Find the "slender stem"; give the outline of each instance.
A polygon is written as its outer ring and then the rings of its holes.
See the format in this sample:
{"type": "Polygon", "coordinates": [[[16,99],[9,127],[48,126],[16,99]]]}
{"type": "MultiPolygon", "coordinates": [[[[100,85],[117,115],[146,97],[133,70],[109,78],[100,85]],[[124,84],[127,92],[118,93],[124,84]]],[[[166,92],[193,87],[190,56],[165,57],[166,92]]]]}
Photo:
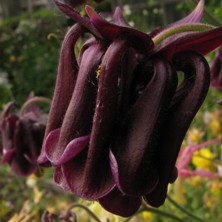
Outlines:
{"type": "Polygon", "coordinates": [[[68,217],[69,213],[70,213],[71,209],[78,207],[84,209],[95,221],[100,222],[101,222],[100,220],[90,209],[83,205],[81,204],[75,203],[71,205],[70,205],[66,211],[65,215],[68,217]]]}
{"type": "Polygon", "coordinates": [[[143,212],[147,211],[157,214],[161,215],[165,217],[167,217],[179,222],[187,222],[187,220],[184,220],[174,215],[168,213],[164,211],[154,208],[148,207],[146,204],[146,208],[143,208],[139,210],[131,217],[125,220],[124,222],[129,222],[134,216],[143,212]]]}
{"type": "Polygon", "coordinates": [[[194,219],[202,222],[207,222],[201,218],[200,218],[196,216],[190,212],[188,211],[177,203],[170,197],[167,195],[167,198],[171,203],[172,204],[182,212],[185,214],[186,214],[190,217],[194,219]]]}

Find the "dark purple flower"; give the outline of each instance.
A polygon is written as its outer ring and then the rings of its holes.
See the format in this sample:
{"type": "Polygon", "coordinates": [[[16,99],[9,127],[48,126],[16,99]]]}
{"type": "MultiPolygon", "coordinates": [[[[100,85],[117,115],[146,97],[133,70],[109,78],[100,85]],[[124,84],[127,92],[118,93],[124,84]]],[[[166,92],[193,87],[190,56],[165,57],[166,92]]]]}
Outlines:
{"type": "Polygon", "coordinates": [[[216,52],[215,58],[214,59],[211,65],[211,87],[213,88],[221,91],[222,89],[222,47],[219,47],[216,52]]]}
{"type": "Polygon", "coordinates": [[[89,17],[83,17],[68,5],[55,1],[58,7],[78,23],[70,29],[65,38],[61,49],[57,80],[52,104],[47,125],[43,149],[38,161],[41,164],[51,164],[55,167],[54,180],[62,187],[85,199],[92,200],[98,200],[103,207],[109,211],[125,217],[132,215],[140,207],[142,196],[150,204],[157,207],[163,204],[166,197],[168,183],[172,183],[177,178],[177,172],[175,164],[181,144],[190,124],[202,103],[208,91],[210,79],[209,67],[203,56],[222,44],[222,28],[215,28],[199,23],[202,17],[204,1],[201,0],[195,10],[185,18],[175,23],[154,31],[148,35],[129,26],[122,16],[119,8],[116,9],[111,22],[106,21],[87,5],[86,10],[89,17]],[[75,57],[73,51],[77,41],[86,31],[94,35],[83,44],[77,59],[75,57]],[[177,71],[183,71],[185,80],[178,86],[177,71]]]}
{"type": "Polygon", "coordinates": [[[27,176],[36,171],[37,169],[37,159],[40,153],[44,135],[46,122],[46,115],[41,112],[39,107],[33,102],[37,100],[42,100],[38,97],[31,96],[17,113],[13,110],[17,109],[17,105],[13,102],[8,103],[2,113],[0,120],[0,130],[2,141],[2,148],[3,146],[2,155],[2,163],[8,163],[15,174],[23,176],[27,176]]]}

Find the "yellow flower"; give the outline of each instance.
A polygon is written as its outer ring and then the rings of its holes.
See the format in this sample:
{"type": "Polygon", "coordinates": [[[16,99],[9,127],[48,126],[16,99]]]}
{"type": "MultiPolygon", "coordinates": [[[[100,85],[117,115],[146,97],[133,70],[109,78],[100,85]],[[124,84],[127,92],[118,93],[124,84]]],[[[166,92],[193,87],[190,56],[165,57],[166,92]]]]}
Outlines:
{"type": "Polygon", "coordinates": [[[199,141],[200,143],[200,141],[204,134],[203,132],[196,128],[193,128],[189,130],[187,135],[188,137],[188,141],[193,144],[197,144],[199,141]]]}
{"type": "Polygon", "coordinates": [[[145,211],[141,213],[141,215],[142,219],[146,221],[152,219],[153,215],[154,214],[148,211],[145,211]]]}
{"type": "Polygon", "coordinates": [[[197,169],[212,170],[214,169],[214,166],[212,160],[214,159],[215,155],[215,154],[210,151],[209,148],[204,148],[198,151],[195,151],[193,156],[192,158],[192,162],[197,169]]]}

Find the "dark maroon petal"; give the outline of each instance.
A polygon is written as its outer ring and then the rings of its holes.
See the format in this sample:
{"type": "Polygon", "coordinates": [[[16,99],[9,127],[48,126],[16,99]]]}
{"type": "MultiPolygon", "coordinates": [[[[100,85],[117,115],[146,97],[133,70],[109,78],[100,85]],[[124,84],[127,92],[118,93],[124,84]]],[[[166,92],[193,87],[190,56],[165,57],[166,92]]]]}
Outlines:
{"type": "MultiPolygon", "coordinates": [[[[65,115],[59,136],[58,144],[55,147],[54,144],[50,148],[50,143],[46,150],[48,159],[54,164],[58,164],[64,153],[69,152],[67,149],[71,148],[66,146],[71,142],[76,139],[76,142],[81,146],[77,148],[72,147],[77,151],[78,149],[79,151],[85,148],[85,146],[82,147],[78,141],[83,139],[80,137],[90,134],[92,126],[92,122],[96,99],[97,88],[97,84],[96,71],[97,70],[104,52],[103,46],[99,44],[92,44],[89,48],[85,50],[79,70],[76,86],[73,92],[71,100],[65,115]]],[[[88,145],[87,138],[85,141],[84,144],[88,145]]]]}
{"type": "Polygon", "coordinates": [[[169,64],[160,60],[154,62],[154,74],[141,95],[126,115],[126,116],[119,131],[118,137],[115,141],[114,145],[111,147],[117,162],[118,167],[120,188],[125,194],[137,196],[144,195],[154,189],[158,181],[158,177],[157,166],[154,162],[157,154],[156,141],[158,133],[158,129],[164,118],[165,111],[167,108],[175,92],[177,84],[177,78],[176,74],[169,64]]]}
{"type": "Polygon", "coordinates": [[[112,41],[122,34],[126,34],[127,38],[131,39],[131,44],[136,48],[145,52],[150,52],[153,48],[154,47],[153,42],[149,35],[143,32],[141,32],[131,27],[126,26],[122,19],[116,17],[120,16],[118,14],[119,12],[117,11],[115,16],[114,17],[114,21],[118,21],[118,24],[111,23],[107,21],[97,14],[91,7],[87,6],[86,7],[86,11],[92,23],[97,29],[104,38],[106,40],[112,41]]]}
{"type": "Polygon", "coordinates": [[[75,194],[86,199],[97,199],[107,194],[113,188],[114,184],[109,165],[109,144],[115,129],[118,104],[119,89],[118,84],[118,78],[121,72],[121,64],[127,43],[123,38],[119,38],[112,43],[107,50],[103,58],[99,80],[99,85],[98,92],[91,136],[87,157],[82,154],[82,157],[75,158],[71,163],[63,165],[64,172],[70,187],[75,194]],[[69,170],[71,169],[77,169],[75,170],[69,170]]]}
{"type": "Polygon", "coordinates": [[[45,139],[42,147],[42,151],[40,156],[38,158],[38,163],[44,163],[50,161],[49,156],[47,156],[46,152],[49,153],[53,152],[53,151],[56,147],[58,142],[60,131],[61,129],[59,128],[57,129],[55,129],[50,132],[49,133],[45,139]]]}
{"type": "Polygon", "coordinates": [[[61,11],[62,11],[72,19],[88,30],[96,37],[100,39],[102,39],[102,37],[100,33],[97,30],[91,23],[89,19],[85,17],[83,17],[76,11],[70,6],[61,2],[54,0],[55,3],[61,11]]]}
{"type": "Polygon", "coordinates": [[[124,217],[129,217],[133,215],[139,208],[141,204],[141,197],[131,197],[127,196],[122,193],[115,187],[112,191],[105,196],[101,198],[98,200],[100,204],[101,204],[103,208],[112,213],[124,217]]]}
{"type": "Polygon", "coordinates": [[[120,7],[116,7],[115,11],[113,15],[112,22],[116,25],[128,27],[133,28],[131,27],[130,26],[124,18],[122,14],[121,8],[120,7]]]}
{"type": "Polygon", "coordinates": [[[69,104],[75,85],[78,71],[78,67],[76,63],[76,59],[73,51],[75,45],[77,41],[81,35],[81,27],[78,25],[74,25],[68,32],[65,37],[61,48],[59,64],[56,83],[53,99],[51,107],[47,124],[46,135],[52,130],[61,127],[61,126],[65,112],[69,104]]]}
{"type": "Polygon", "coordinates": [[[91,135],[85,135],[87,136],[82,136],[74,139],[68,143],[65,150],[58,161],[59,162],[53,162],[54,165],[59,165],[63,164],[67,162],[76,156],[81,152],[88,147],[90,136],[91,135]]]}
{"type": "MultiPolygon", "coordinates": [[[[56,83],[53,99],[48,118],[46,131],[45,133],[45,137],[53,130],[61,127],[62,123],[65,113],[70,101],[75,85],[77,76],[78,68],[77,64],[73,50],[75,45],[77,41],[81,35],[82,31],[81,27],[78,25],[74,25],[69,31],[65,37],[61,48],[59,64],[56,83]]],[[[46,159],[41,156],[45,155],[44,153],[44,148],[43,148],[38,161],[40,164],[44,164],[46,159]]]]}
{"type": "Polygon", "coordinates": [[[93,37],[89,39],[83,44],[83,45],[80,50],[79,55],[78,53],[78,57],[77,61],[79,67],[80,66],[84,52],[92,45],[96,43],[96,39],[93,37]]]}
{"type": "Polygon", "coordinates": [[[190,14],[183,18],[177,21],[166,26],[155,30],[150,33],[150,34],[152,37],[152,38],[163,31],[164,31],[168,28],[174,27],[174,26],[186,24],[193,23],[199,23],[201,20],[203,16],[204,8],[204,0],[200,0],[196,7],[190,14]]]}
{"type": "Polygon", "coordinates": [[[11,162],[10,163],[11,168],[14,172],[15,174],[23,176],[27,176],[34,172],[36,172],[35,171],[37,167],[36,162],[30,163],[30,162],[25,156],[25,154],[30,157],[31,160],[32,158],[32,156],[30,156],[29,143],[32,137],[31,133],[30,124],[29,126],[25,126],[26,122],[22,120],[18,120],[16,124],[16,127],[14,135],[14,143],[16,147],[16,152],[11,162]],[[25,127],[29,127],[29,129],[27,132],[27,128],[25,127]]]}
{"type": "Polygon", "coordinates": [[[15,147],[14,142],[13,144],[13,139],[14,133],[16,126],[16,124],[19,118],[17,115],[12,114],[8,115],[8,116],[1,120],[1,135],[2,139],[3,153],[8,151],[14,147],[15,147]]]}
{"type": "Polygon", "coordinates": [[[195,53],[185,52],[175,56],[173,60],[175,67],[185,73],[185,81],[190,81],[189,89],[189,93],[182,99],[169,108],[167,113],[166,120],[165,124],[162,126],[162,130],[159,136],[159,142],[157,145],[159,155],[157,160],[159,167],[159,182],[155,189],[151,193],[147,194],[145,198],[148,203],[153,206],[157,207],[163,204],[165,200],[166,196],[168,183],[172,181],[172,175],[178,154],[183,140],[188,128],[206,96],[209,86],[210,80],[210,76],[209,67],[206,60],[202,56],[195,53]]]}
{"type": "Polygon", "coordinates": [[[203,55],[205,55],[215,49],[222,44],[222,27],[218,27],[220,28],[215,28],[209,31],[198,32],[190,33],[185,34],[179,38],[165,45],[166,44],[161,44],[155,48],[154,53],[158,53],[165,57],[165,58],[169,60],[176,54],[180,52],[187,51],[193,51],[203,55]]]}

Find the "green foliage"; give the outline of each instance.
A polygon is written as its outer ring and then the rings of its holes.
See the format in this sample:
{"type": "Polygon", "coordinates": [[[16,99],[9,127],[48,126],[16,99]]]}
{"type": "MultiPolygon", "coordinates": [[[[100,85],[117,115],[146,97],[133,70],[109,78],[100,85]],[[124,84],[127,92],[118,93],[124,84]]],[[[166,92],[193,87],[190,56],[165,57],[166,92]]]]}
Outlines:
{"type": "Polygon", "coordinates": [[[1,59],[0,68],[4,71],[8,73],[9,78],[13,95],[16,101],[20,103],[25,100],[30,91],[34,91],[36,95],[41,96],[51,97],[53,90],[56,74],[59,51],[61,40],[65,32],[60,30],[65,30],[64,26],[65,20],[63,16],[55,17],[55,11],[39,11],[30,18],[25,14],[15,18],[10,18],[2,22],[0,28],[0,32],[4,34],[0,36],[0,43],[1,59]],[[57,38],[47,38],[51,32],[57,38]]]}

